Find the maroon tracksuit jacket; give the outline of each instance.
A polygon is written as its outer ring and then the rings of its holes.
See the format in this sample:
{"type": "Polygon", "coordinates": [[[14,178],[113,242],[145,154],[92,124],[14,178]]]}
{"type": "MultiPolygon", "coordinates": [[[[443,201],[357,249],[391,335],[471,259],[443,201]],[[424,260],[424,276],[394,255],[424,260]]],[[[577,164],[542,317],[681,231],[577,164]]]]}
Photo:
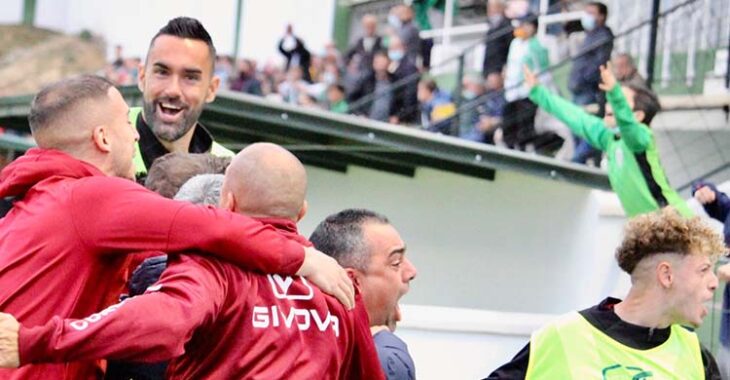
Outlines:
{"type": "MultiPolygon", "coordinates": [[[[378,380],[383,376],[370,331],[368,317],[358,293],[356,309],[348,311],[334,298],[326,295],[302,278],[247,272],[222,261],[197,256],[170,255],[168,267],[158,282],[143,295],[125,301],[83,319],[63,319],[56,317],[44,326],[21,328],[19,341],[21,362],[58,361],[99,358],[103,357],[136,361],[160,361],[179,356],[169,364],[167,376],[173,379],[308,379],[378,380]]],[[[270,219],[265,221],[297,237],[296,225],[290,221],[270,219]]]]}
{"type": "MultiPolygon", "coordinates": [[[[56,150],[33,149],[0,171],[0,197],[14,196],[18,199],[9,213],[0,220],[0,311],[12,314],[25,326],[43,325],[56,315],[68,318],[81,318],[115,303],[125,281],[127,253],[149,250],[171,252],[197,250],[226,259],[245,268],[259,270],[267,273],[294,274],[302,264],[304,255],[300,244],[282,236],[273,228],[247,217],[219,210],[166,199],[128,180],[105,176],[95,167],[56,150]]],[[[95,379],[100,367],[94,362],[78,363],[30,366],[18,370],[0,370],[0,379],[95,379]]]]}

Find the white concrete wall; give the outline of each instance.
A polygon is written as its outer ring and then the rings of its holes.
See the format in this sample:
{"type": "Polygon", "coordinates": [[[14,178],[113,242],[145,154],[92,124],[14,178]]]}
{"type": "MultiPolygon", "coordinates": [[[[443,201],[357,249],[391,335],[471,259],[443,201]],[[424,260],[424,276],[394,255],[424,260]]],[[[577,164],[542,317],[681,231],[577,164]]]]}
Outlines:
{"type": "Polygon", "coordinates": [[[622,218],[599,218],[599,200],[589,189],[500,170],[494,182],[428,169],[418,169],[415,179],[352,166],[347,174],[309,167],[310,186],[309,197],[311,213],[302,221],[302,231],[308,235],[323,217],[347,207],[365,207],[381,212],[388,216],[406,241],[410,257],[419,269],[419,275],[405,299],[406,303],[530,313],[559,313],[592,304],[615,288],[618,276],[612,253],[618,241],[622,218]]]}
{"type": "MultiPolygon", "coordinates": [[[[37,0],[36,26],[72,33],[86,29],[104,37],[108,43],[108,55],[112,57],[114,45],[120,44],[124,47],[126,55],[144,57],[151,37],[170,19],[179,16],[188,16],[198,18],[210,33],[219,52],[225,54],[233,54],[236,10],[236,0],[111,0],[105,1],[85,0],[37,0]]],[[[331,40],[334,14],[334,0],[244,0],[240,48],[241,56],[258,59],[261,63],[271,59],[281,59],[276,47],[287,23],[292,23],[296,34],[302,37],[313,53],[321,51],[326,43],[331,40]]],[[[22,18],[23,0],[0,0],[0,23],[19,23],[22,18]]]]}

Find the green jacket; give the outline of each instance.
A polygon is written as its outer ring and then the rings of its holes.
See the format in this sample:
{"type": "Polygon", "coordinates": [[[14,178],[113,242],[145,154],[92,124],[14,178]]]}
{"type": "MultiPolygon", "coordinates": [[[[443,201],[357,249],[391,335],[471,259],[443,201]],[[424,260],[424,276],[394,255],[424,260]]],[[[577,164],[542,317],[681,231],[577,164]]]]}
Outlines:
{"type": "Polygon", "coordinates": [[[580,107],[550,92],[542,86],[535,86],[530,92],[529,98],[536,104],[562,121],[577,135],[594,147],[606,152],[608,164],[608,175],[612,188],[617,195],[626,213],[629,217],[657,210],[668,205],[675,207],[682,215],[689,217],[694,215],[685,202],[669,184],[661,164],[652,131],[649,127],[637,121],[623,94],[621,87],[617,84],[607,95],[607,100],[613,108],[619,131],[606,127],[602,119],[588,113],[580,107]]]}

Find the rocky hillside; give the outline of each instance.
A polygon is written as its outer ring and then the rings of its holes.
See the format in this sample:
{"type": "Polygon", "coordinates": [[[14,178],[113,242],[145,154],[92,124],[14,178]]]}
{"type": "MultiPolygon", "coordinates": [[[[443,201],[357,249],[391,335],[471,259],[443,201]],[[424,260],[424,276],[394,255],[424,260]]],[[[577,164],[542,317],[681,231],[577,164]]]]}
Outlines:
{"type": "Polygon", "coordinates": [[[105,57],[103,44],[93,39],[65,35],[47,30],[15,25],[0,25],[0,96],[5,96],[27,94],[37,92],[42,86],[72,75],[101,72],[105,64],[105,57]]]}

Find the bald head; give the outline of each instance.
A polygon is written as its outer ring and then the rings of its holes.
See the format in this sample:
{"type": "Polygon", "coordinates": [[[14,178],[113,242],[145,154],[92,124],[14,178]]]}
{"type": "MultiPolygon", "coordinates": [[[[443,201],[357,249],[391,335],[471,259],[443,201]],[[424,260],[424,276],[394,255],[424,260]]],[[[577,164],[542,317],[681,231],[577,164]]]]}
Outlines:
{"type": "Polygon", "coordinates": [[[84,75],[60,81],[44,88],[33,99],[28,119],[33,137],[40,148],[55,149],[71,152],[82,149],[91,142],[90,136],[94,127],[99,125],[106,124],[111,116],[109,110],[116,91],[111,82],[101,77],[90,75],[84,75]]]}
{"type": "Polygon", "coordinates": [[[235,202],[235,211],[256,217],[271,217],[284,218],[296,221],[303,215],[307,183],[306,178],[306,172],[300,161],[291,153],[280,146],[269,143],[257,143],[249,146],[234,157],[226,172],[222,195],[225,203],[227,197],[232,197],[235,202]]]}
{"type": "Polygon", "coordinates": [[[361,21],[362,22],[362,26],[364,30],[366,35],[371,37],[375,35],[377,27],[377,17],[371,14],[367,14],[365,15],[364,15],[361,21]]]}

